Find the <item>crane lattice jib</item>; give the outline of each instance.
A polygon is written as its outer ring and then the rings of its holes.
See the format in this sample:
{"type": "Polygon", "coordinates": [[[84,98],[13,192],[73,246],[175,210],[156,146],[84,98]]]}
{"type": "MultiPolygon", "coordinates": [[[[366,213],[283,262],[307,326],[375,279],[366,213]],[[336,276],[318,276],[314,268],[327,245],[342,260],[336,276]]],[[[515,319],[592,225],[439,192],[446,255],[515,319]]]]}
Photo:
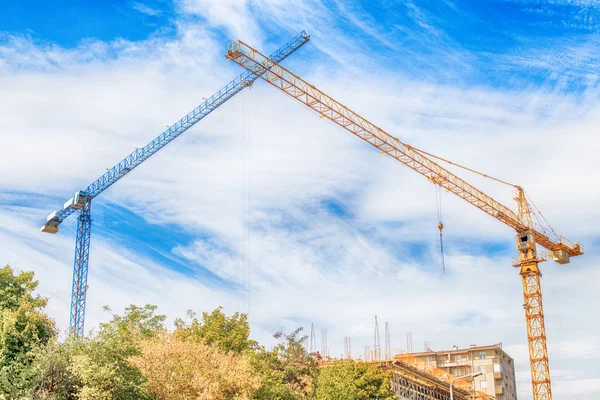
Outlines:
{"type": "MultiPolygon", "coordinates": [[[[409,145],[401,141],[310,84],[243,42],[239,41],[230,43],[226,57],[268,82],[330,120],[397,160],[423,175],[434,183],[439,185],[519,232],[529,229],[512,210],[433,161],[409,145]]],[[[579,245],[560,238],[553,240],[544,233],[534,230],[534,236],[537,243],[551,251],[563,250],[571,256],[581,255],[583,252],[579,245]]]]}
{"type": "MultiPolygon", "coordinates": [[[[98,179],[91,184],[83,191],[87,200],[91,200],[161,149],[246,87],[250,86],[258,77],[254,72],[246,71],[234,79],[193,110],[148,144],[142,148],[137,149],[110,169],[98,179]]],[[[303,30],[271,55],[271,59],[280,62],[308,41],[310,37],[307,32],[303,30]]],[[[52,214],[52,218],[48,219],[47,224],[51,222],[57,225],[79,209],[71,204],[66,206],[52,214]]]]}

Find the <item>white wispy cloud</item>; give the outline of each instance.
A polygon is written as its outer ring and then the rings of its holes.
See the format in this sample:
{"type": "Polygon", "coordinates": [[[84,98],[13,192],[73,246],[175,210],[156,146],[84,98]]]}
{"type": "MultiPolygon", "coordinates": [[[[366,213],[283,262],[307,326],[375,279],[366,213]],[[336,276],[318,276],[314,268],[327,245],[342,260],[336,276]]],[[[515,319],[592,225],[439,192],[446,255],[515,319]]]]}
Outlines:
{"type": "MultiPolygon", "coordinates": [[[[188,259],[192,271],[205,268],[231,283],[228,290],[173,271],[103,235],[94,235],[91,256],[87,328],[108,317],[100,309],[106,303],[117,312],[130,303],[155,303],[171,317],[182,316],[186,309],[209,310],[222,303],[229,312],[243,307],[240,294],[244,197],[248,203],[246,244],[251,319],[256,337],[264,341],[281,324],[328,327],[332,354],[341,351],[341,336],[352,336],[355,349],[371,343],[374,313],[391,322],[393,347],[404,347],[404,332],[411,331],[416,343],[428,339],[434,348],[503,342],[518,364],[520,398],[531,398],[520,277],[510,265],[511,251],[486,253],[487,243],[512,245],[513,232],[447,193],[444,197],[448,274],[440,274],[434,193],[430,183],[306,110],[263,82],[257,82],[94,201],[111,202],[135,211],[160,230],[163,223],[176,223],[199,237],[173,249],[173,254],[188,259]],[[351,215],[340,217],[327,211],[323,200],[342,202],[351,215]]],[[[286,31],[315,28],[312,41],[285,62],[300,70],[303,77],[408,143],[525,187],[553,225],[568,238],[584,241],[589,254],[564,267],[547,263],[543,280],[552,368],[573,373],[553,375],[557,393],[567,393],[582,384],[580,399],[598,397],[596,382],[583,374],[586,365],[598,363],[597,325],[584,307],[598,308],[594,285],[599,279],[594,251],[598,238],[598,186],[591,184],[600,173],[595,158],[599,109],[597,88],[592,84],[583,95],[567,95],[552,88],[527,88],[517,91],[410,81],[399,71],[363,68],[368,57],[330,23],[334,18],[318,0],[299,4],[298,20],[286,22],[287,1],[227,2],[221,9],[216,2],[182,1],[179,11],[206,18],[202,24],[178,21],[178,35],[172,39],[155,37],[146,41],[85,42],[71,50],[21,37],[8,37],[0,47],[0,116],[3,122],[0,155],[0,184],[3,194],[0,212],[0,261],[37,272],[41,293],[51,298],[49,310],[64,330],[67,326],[75,221],[66,221],[58,235],[42,235],[38,230],[46,214],[134,149],[145,143],[241,71],[224,60],[225,44],[219,42],[214,26],[269,51],[278,45],[270,42],[257,20],[269,20],[286,31]],[[573,353],[587,364],[572,366],[573,353]],[[580,326],[576,340],[569,326],[580,326]],[[317,63],[321,56],[336,63],[317,63]],[[577,353],[569,350],[575,344],[582,344],[577,353]],[[303,53],[311,55],[311,63],[304,62],[303,53]]],[[[511,189],[468,177],[506,205],[512,205],[511,189]]],[[[573,59],[563,60],[574,68],[573,59]]]]}
{"type": "Polygon", "coordinates": [[[131,7],[135,10],[141,13],[152,16],[157,16],[161,14],[162,12],[161,10],[153,8],[143,3],[139,2],[134,2],[131,7]]]}
{"type": "Polygon", "coordinates": [[[178,3],[182,12],[203,17],[208,25],[217,28],[225,28],[231,39],[234,40],[243,36],[254,43],[262,43],[262,32],[256,20],[252,14],[254,6],[252,1],[244,0],[179,0],[178,3]]]}
{"type": "Polygon", "coordinates": [[[524,11],[535,14],[547,17],[532,24],[535,26],[541,26],[567,28],[571,29],[588,31],[593,33],[596,32],[600,23],[600,3],[595,0],[505,0],[506,2],[525,6],[524,11]]]}
{"type": "Polygon", "coordinates": [[[544,4],[549,5],[565,5],[577,7],[581,7],[600,8],[600,5],[597,0],[506,0],[509,2],[516,2],[528,4],[536,4],[540,5],[544,4]]]}

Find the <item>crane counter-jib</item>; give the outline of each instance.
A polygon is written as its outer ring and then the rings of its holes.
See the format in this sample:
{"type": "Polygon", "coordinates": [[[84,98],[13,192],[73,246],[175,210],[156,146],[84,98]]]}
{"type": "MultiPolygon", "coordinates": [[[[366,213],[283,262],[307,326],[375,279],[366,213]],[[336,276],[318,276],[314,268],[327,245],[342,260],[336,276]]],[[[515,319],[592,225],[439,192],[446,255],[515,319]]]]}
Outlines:
{"type": "MultiPolygon", "coordinates": [[[[258,78],[257,74],[247,71],[238,76],[191,111],[144,147],[137,149],[111,168],[99,178],[83,190],[76,192],[75,197],[67,201],[62,208],[55,211],[48,215],[46,222],[41,228],[41,232],[52,233],[57,233],[59,225],[69,216],[83,207],[84,202],[89,201],[97,196],[142,163],[224,103],[245,88],[249,86],[258,78]]],[[[280,62],[307,42],[310,38],[309,34],[303,30],[272,54],[271,58],[280,62]]]]}

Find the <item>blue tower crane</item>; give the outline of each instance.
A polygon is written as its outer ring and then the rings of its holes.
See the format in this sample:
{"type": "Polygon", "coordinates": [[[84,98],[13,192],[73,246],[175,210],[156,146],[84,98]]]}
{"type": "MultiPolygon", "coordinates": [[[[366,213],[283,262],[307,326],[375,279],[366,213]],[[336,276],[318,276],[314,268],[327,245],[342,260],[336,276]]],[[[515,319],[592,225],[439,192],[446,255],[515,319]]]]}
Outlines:
{"type": "MultiPolygon", "coordinates": [[[[234,79],[152,141],[142,148],[137,149],[110,169],[85,189],[76,192],[74,197],[65,202],[63,207],[49,214],[45,223],[41,228],[42,232],[56,234],[59,230],[59,225],[68,217],[75,212],[79,212],[77,224],[70,315],[70,333],[79,336],[83,335],[86,301],[88,271],[92,221],[91,216],[91,204],[93,199],[116,182],[205,117],[221,105],[245,88],[251,85],[260,76],[247,71],[234,79]]],[[[272,54],[269,58],[280,62],[307,42],[311,38],[306,31],[302,31],[272,54]]]]}

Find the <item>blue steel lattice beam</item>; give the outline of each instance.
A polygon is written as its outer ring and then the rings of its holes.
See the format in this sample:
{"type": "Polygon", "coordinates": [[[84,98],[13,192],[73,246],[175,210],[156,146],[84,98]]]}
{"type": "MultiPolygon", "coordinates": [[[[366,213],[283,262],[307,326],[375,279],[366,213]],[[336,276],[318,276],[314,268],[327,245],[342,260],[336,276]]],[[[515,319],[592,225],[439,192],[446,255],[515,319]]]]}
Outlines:
{"type": "Polygon", "coordinates": [[[91,220],[91,201],[88,201],[81,210],[78,219],[76,238],[76,243],[74,261],[70,318],[70,333],[80,337],[84,332],[84,324],[86,301],[87,284],[92,221],[91,220]]]}
{"type": "MultiPolygon", "coordinates": [[[[144,161],[152,156],[165,146],[246,87],[250,86],[259,76],[247,71],[237,77],[165,131],[144,147],[136,150],[122,160],[82,191],[78,192],[75,197],[67,201],[62,208],[55,211],[48,216],[47,221],[41,229],[42,232],[57,233],[59,225],[70,215],[79,209],[87,201],[93,199],[144,161]],[[78,194],[81,201],[77,201],[78,194]]],[[[306,31],[302,31],[271,55],[271,59],[280,62],[308,41],[310,37],[306,31]]]]}
{"type": "MultiPolygon", "coordinates": [[[[67,201],[62,208],[51,213],[40,231],[50,233],[57,233],[60,225],[67,217],[75,212],[79,211],[74,262],[70,319],[70,332],[77,336],[83,336],[86,301],[90,243],[91,239],[91,200],[97,196],[136,167],[153,155],[243,89],[251,85],[260,76],[250,72],[245,72],[233,80],[165,131],[144,147],[136,150],[122,160],[84,190],[76,192],[75,196],[67,201]]],[[[306,31],[302,31],[272,54],[271,58],[280,62],[307,42],[311,38],[306,31]]]]}

